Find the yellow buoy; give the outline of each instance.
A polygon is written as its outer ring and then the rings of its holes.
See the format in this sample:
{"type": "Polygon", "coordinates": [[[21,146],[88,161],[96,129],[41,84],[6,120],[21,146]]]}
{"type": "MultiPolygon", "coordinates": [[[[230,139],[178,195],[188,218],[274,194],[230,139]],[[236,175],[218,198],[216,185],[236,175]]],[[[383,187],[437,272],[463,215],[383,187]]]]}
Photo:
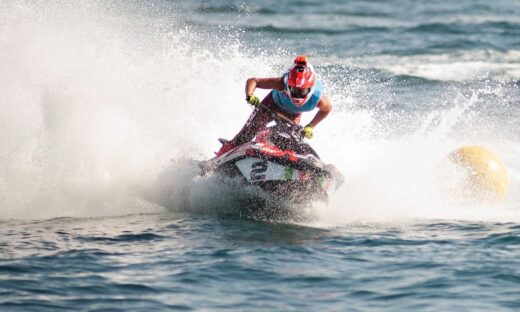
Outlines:
{"type": "Polygon", "coordinates": [[[462,170],[463,178],[462,192],[474,199],[495,200],[503,200],[508,190],[509,184],[506,167],[500,158],[495,154],[489,150],[478,146],[467,146],[458,149],[449,154],[449,159],[462,170]]]}

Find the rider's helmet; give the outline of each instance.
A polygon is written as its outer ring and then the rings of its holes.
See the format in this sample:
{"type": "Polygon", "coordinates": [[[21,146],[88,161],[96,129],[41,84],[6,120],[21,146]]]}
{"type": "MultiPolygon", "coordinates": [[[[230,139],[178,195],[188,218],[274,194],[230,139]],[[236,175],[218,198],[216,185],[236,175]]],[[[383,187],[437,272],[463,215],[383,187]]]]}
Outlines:
{"type": "Polygon", "coordinates": [[[308,61],[308,58],[304,55],[300,55],[295,58],[294,62],[294,66],[288,72],[286,85],[287,89],[286,92],[288,96],[295,105],[299,107],[305,104],[310,98],[312,96],[315,84],[315,75],[313,67],[308,61]]]}

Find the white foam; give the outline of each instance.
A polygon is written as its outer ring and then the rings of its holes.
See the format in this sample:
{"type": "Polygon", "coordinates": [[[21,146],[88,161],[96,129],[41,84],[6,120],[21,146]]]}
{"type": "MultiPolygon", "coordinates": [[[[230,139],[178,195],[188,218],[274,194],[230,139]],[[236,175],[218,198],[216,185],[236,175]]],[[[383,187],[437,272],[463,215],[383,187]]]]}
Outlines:
{"type": "Polygon", "coordinates": [[[174,157],[181,155],[209,155],[218,148],[217,137],[232,135],[247,117],[249,109],[243,102],[243,84],[249,73],[266,74],[271,70],[260,57],[253,64],[239,50],[241,45],[233,38],[220,39],[175,24],[176,18],[165,2],[159,5],[167,14],[153,7],[132,2],[113,5],[98,0],[85,5],[83,1],[55,2],[10,1],[2,3],[0,14],[0,103],[1,109],[0,136],[3,143],[0,149],[0,218],[43,217],[131,213],[142,210],[142,203],[133,186],[155,175],[174,157]],[[199,44],[208,40],[211,44],[199,44]]]}
{"type": "MultiPolygon", "coordinates": [[[[280,74],[269,64],[280,64],[282,58],[272,54],[252,57],[245,55],[239,41],[233,37],[215,38],[215,34],[204,34],[183,26],[164,2],[158,8],[131,2],[124,6],[107,4],[103,1],[84,2],[72,0],[64,4],[60,1],[2,1],[0,15],[0,129],[0,218],[49,218],[61,216],[99,216],[154,210],[157,206],[143,201],[139,192],[143,183],[156,177],[173,157],[206,158],[219,147],[216,138],[234,136],[252,110],[243,101],[244,80],[252,75],[267,76],[280,74]]],[[[326,161],[337,164],[347,178],[345,186],[331,198],[331,203],[320,216],[322,221],[337,224],[358,220],[431,217],[492,219],[503,216],[516,220],[519,182],[516,141],[473,141],[474,137],[450,139],[450,133],[475,100],[460,101],[454,99],[448,104],[455,109],[425,119],[426,125],[406,136],[396,136],[386,132],[383,122],[402,122],[376,120],[371,109],[352,109],[359,98],[370,92],[361,79],[347,85],[329,84],[329,93],[335,108],[332,115],[317,128],[313,144],[326,161]],[[443,180],[436,175],[438,166],[445,154],[466,142],[484,143],[504,158],[511,172],[511,195],[505,204],[511,216],[490,209],[468,208],[453,203],[441,193],[443,180]]],[[[450,55],[401,58],[376,58],[368,61],[397,71],[401,67],[433,63],[451,64],[469,57],[465,54],[460,57],[450,55]]],[[[218,189],[197,182],[189,201],[201,205],[219,193],[218,189]]],[[[513,51],[497,57],[499,65],[508,60],[517,60],[518,52],[513,51]]],[[[439,75],[436,70],[426,68],[421,75],[439,75]]],[[[175,182],[172,188],[185,186],[184,181],[175,182]]],[[[307,113],[304,122],[312,117],[307,113]]],[[[326,77],[332,83],[335,77],[326,77]]]]}
{"type": "MultiPolygon", "coordinates": [[[[453,99],[452,108],[445,111],[436,111],[422,120],[423,124],[412,133],[405,135],[394,135],[375,132],[372,136],[360,135],[361,140],[353,139],[358,135],[346,132],[350,129],[355,130],[357,126],[341,128],[341,133],[337,133],[338,128],[334,128],[336,136],[328,137],[327,143],[319,149],[321,153],[329,156],[334,155],[333,161],[346,176],[346,182],[339,190],[332,194],[328,205],[317,205],[318,218],[314,225],[325,226],[335,226],[349,223],[364,222],[402,222],[408,220],[455,220],[497,222],[520,222],[520,214],[518,185],[520,181],[517,169],[520,164],[514,155],[517,155],[518,145],[517,141],[501,140],[491,136],[487,137],[470,132],[452,134],[458,130],[458,123],[473,118],[467,112],[474,109],[483,94],[478,92],[468,98],[462,95],[453,99]],[[447,155],[459,147],[476,144],[495,151],[504,161],[509,170],[510,190],[504,203],[472,201],[458,195],[461,191],[462,173],[447,160],[447,155]]],[[[485,124],[475,123],[473,127],[485,127],[485,124]]],[[[371,129],[378,129],[371,126],[367,126],[371,129]]]]}

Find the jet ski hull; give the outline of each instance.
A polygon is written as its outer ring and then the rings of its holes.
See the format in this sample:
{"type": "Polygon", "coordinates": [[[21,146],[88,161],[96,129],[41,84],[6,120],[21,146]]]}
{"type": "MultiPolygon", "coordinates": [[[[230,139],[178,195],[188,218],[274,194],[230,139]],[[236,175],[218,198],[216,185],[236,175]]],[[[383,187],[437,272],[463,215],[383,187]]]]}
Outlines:
{"type": "MultiPolygon", "coordinates": [[[[239,179],[244,185],[258,188],[269,194],[281,199],[297,203],[309,202],[313,200],[328,200],[327,191],[334,185],[339,188],[343,181],[343,176],[333,166],[323,163],[316,152],[303,140],[302,127],[289,121],[284,118],[280,118],[278,114],[264,107],[272,114],[275,125],[267,128],[257,133],[253,141],[248,142],[201,164],[202,175],[217,174],[225,178],[239,179]]],[[[221,144],[226,144],[226,140],[220,139],[221,144]]]]}
{"type": "Polygon", "coordinates": [[[342,176],[330,165],[326,165],[313,156],[306,156],[289,153],[282,155],[273,152],[273,146],[264,149],[265,145],[257,144],[253,142],[228,153],[219,158],[208,161],[203,164],[203,170],[204,174],[213,173],[228,178],[238,179],[245,185],[259,188],[268,193],[286,200],[297,203],[307,202],[315,200],[324,201],[328,199],[327,190],[334,184],[339,185],[342,176]]]}

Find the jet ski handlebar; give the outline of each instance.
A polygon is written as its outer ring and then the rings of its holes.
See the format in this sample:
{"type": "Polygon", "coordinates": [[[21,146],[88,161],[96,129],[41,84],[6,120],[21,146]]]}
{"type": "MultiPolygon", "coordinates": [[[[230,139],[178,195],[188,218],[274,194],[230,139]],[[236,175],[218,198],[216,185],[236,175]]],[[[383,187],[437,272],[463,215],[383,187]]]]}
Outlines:
{"type": "Polygon", "coordinates": [[[303,127],[284,115],[271,109],[271,108],[261,104],[256,109],[261,109],[269,113],[273,118],[277,126],[282,129],[286,129],[283,131],[290,134],[296,141],[301,142],[303,139],[303,127]]]}
{"type": "Polygon", "coordinates": [[[300,126],[300,125],[296,123],[291,119],[280,113],[275,111],[269,107],[265,106],[267,105],[259,104],[258,108],[268,112],[269,113],[270,113],[273,118],[277,123],[281,122],[287,124],[292,127],[296,127],[304,129],[300,126]]]}

